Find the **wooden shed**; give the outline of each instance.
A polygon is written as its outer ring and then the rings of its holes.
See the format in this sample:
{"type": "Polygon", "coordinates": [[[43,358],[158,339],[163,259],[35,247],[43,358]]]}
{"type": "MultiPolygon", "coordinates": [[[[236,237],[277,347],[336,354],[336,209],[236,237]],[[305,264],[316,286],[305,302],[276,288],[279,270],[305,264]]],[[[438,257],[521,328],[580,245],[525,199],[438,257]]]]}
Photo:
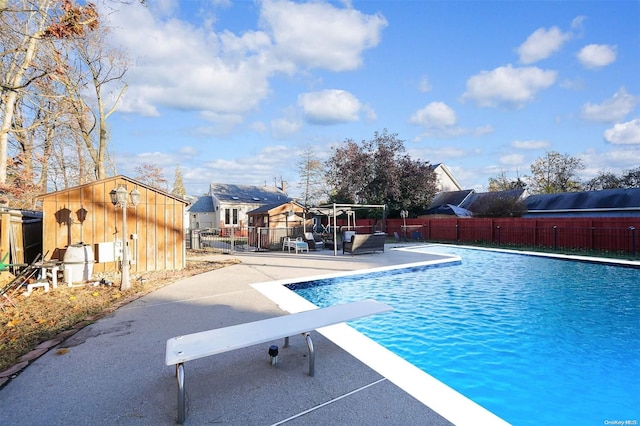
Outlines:
{"type": "Polygon", "coordinates": [[[126,235],[124,240],[129,249],[127,255],[132,273],[151,271],[184,269],[186,262],[186,253],[184,241],[184,222],[186,202],[180,198],[148,186],[122,175],[47,194],[42,196],[43,222],[43,258],[63,261],[68,247],[84,246],[94,256],[93,272],[118,271],[122,260],[123,218],[126,217],[126,235]],[[139,195],[139,201],[135,207],[130,201],[125,215],[121,207],[116,207],[112,202],[112,192],[122,187],[128,195],[135,190],[139,195]]]}

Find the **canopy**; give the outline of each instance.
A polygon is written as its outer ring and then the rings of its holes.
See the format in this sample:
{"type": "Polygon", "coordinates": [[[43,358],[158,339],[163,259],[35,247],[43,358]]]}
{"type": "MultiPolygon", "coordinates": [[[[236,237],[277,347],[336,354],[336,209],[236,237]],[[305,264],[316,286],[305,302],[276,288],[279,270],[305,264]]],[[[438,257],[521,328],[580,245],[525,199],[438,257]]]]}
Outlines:
{"type": "Polygon", "coordinates": [[[309,212],[320,215],[324,215],[329,217],[329,225],[331,225],[331,218],[333,218],[333,222],[334,256],[337,256],[337,231],[336,220],[339,215],[345,214],[349,214],[349,213],[359,209],[368,209],[381,208],[383,212],[383,218],[385,213],[386,205],[349,204],[344,204],[332,203],[310,208],[309,212]]]}

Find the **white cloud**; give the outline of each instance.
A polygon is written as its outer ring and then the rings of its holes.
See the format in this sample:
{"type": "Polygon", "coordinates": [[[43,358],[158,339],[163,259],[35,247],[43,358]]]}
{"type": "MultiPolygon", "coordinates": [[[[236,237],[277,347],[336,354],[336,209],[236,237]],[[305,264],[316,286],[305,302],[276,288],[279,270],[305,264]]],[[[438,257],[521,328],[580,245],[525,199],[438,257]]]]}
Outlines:
{"type": "Polygon", "coordinates": [[[494,133],[495,132],[495,128],[491,125],[485,125],[483,126],[478,127],[474,130],[474,134],[477,136],[482,136],[488,134],[494,133]]]}
{"type": "Polygon", "coordinates": [[[483,71],[467,80],[467,89],[462,98],[475,101],[481,107],[494,107],[500,105],[521,107],[527,102],[531,101],[539,91],[547,88],[554,84],[557,78],[557,72],[533,67],[515,68],[509,65],[489,71],[483,71]]]}
{"type": "Polygon", "coordinates": [[[420,80],[418,84],[418,88],[419,92],[424,93],[430,92],[432,88],[427,76],[423,76],[420,80]]]}
{"type": "Polygon", "coordinates": [[[522,165],[525,159],[524,155],[518,154],[511,154],[509,155],[505,155],[500,157],[499,160],[500,163],[506,165],[513,166],[522,165]]]}
{"type": "Polygon", "coordinates": [[[590,69],[603,67],[612,63],[616,60],[617,52],[616,53],[617,47],[609,45],[590,44],[582,48],[577,55],[579,60],[583,66],[590,69]]]}
{"type": "Polygon", "coordinates": [[[526,141],[515,141],[511,143],[511,146],[515,148],[528,150],[545,149],[551,145],[548,141],[540,140],[528,140],[526,141]]]}
{"type": "Polygon", "coordinates": [[[332,71],[354,70],[362,64],[364,50],[374,47],[380,42],[381,32],[387,24],[384,16],[363,14],[347,5],[343,8],[322,2],[299,3],[283,0],[268,0],[257,3],[260,10],[260,24],[264,30],[250,30],[237,34],[227,30],[217,32],[213,30],[216,7],[227,7],[228,3],[224,1],[213,2],[202,27],[176,18],[179,1],[163,0],[147,7],[135,2],[124,7],[119,12],[111,10],[103,15],[110,20],[110,26],[118,29],[110,34],[113,43],[122,47],[135,60],[130,64],[126,77],[129,87],[119,107],[119,111],[154,117],[164,113],[163,108],[202,112],[216,117],[219,124],[226,115],[230,127],[241,122],[246,114],[257,109],[262,101],[271,93],[271,78],[278,73],[294,74],[307,68],[322,68],[332,71]]]}
{"type": "Polygon", "coordinates": [[[367,104],[365,104],[362,108],[362,110],[365,116],[366,121],[368,122],[372,122],[376,121],[378,117],[376,112],[371,105],[367,104]]]}
{"type": "Polygon", "coordinates": [[[628,122],[615,124],[613,128],[607,129],[604,133],[605,140],[613,144],[627,144],[631,145],[640,144],[640,119],[635,119],[628,122]]]}
{"type": "Polygon", "coordinates": [[[306,120],[312,123],[325,125],[357,121],[359,120],[359,114],[362,108],[362,104],[355,96],[348,92],[343,90],[325,90],[317,92],[310,92],[299,95],[298,100],[298,104],[302,109],[305,116],[306,120]]]}
{"type": "Polygon", "coordinates": [[[576,37],[582,37],[583,35],[583,31],[584,23],[588,17],[581,15],[573,19],[571,24],[571,28],[575,31],[577,32],[576,37]]]}
{"type": "Polygon", "coordinates": [[[600,172],[604,170],[612,172],[616,174],[621,174],[628,170],[638,167],[638,163],[637,159],[640,158],[640,145],[616,145],[609,150],[601,151],[594,148],[589,148],[582,153],[580,157],[588,167],[583,172],[586,178],[591,178],[597,176],[600,172]]]}
{"type": "Polygon", "coordinates": [[[273,36],[276,56],[281,60],[293,62],[307,68],[322,68],[334,71],[355,70],[362,64],[362,54],[364,50],[374,47],[380,42],[381,32],[387,25],[386,19],[381,14],[367,15],[351,8],[339,9],[328,3],[318,2],[298,3],[286,0],[266,0],[261,3],[260,25],[273,36]]]}
{"type": "Polygon", "coordinates": [[[623,86],[612,97],[599,104],[586,103],[582,108],[581,117],[587,120],[601,122],[607,122],[611,123],[619,121],[633,111],[636,106],[640,101],[640,97],[629,94],[623,86]]]}
{"type": "Polygon", "coordinates": [[[229,159],[217,158],[211,161],[204,161],[202,167],[182,169],[185,181],[203,183],[218,182],[253,185],[269,185],[280,184],[280,176],[286,181],[293,180],[294,174],[288,175],[292,169],[291,164],[296,162],[296,151],[283,145],[270,145],[263,148],[254,155],[229,159]],[[249,167],[252,173],[246,173],[249,167]]]}
{"type": "Polygon", "coordinates": [[[112,26],[119,29],[111,33],[114,44],[122,45],[135,60],[129,67],[126,77],[129,87],[119,108],[121,112],[138,113],[144,115],[158,115],[160,106],[182,110],[209,111],[221,114],[243,114],[256,108],[269,92],[268,78],[273,70],[263,64],[261,51],[270,50],[271,44],[268,35],[258,32],[249,32],[238,38],[228,33],[219,34],[207,32],[186,22],[175,19],[164,20],[152,15],[150,9],[136,3],[128,5],[125,12],[107,14],[112,26]]]}
{"type": "Polygon", "coordinates": [[[573,36],[569,33],[564,33],[559,28],[554,26],[548,30],[541,28],[538,29],[528,37],[526,41],[517,48],[521,64],[530,64],[547,58],[560,49],[564,43],[573,36]]]}
{"type": "Polygon", "coordinates": [[[280,139],[288,137],[294,134],[300,130],[302,126],[302,124],[299,120],[286,118],[282,118],[271,121],[271,135],[276,139],[280,139]]]}
{"type": "Polygon", "coordinates": [[[457,121],[456,114],[454,110],[443,102],[432,102],[414,113],[411,117],[409,121],[413,124],[419,125],[426,128],[442,128],[454,126],[457,121]]]}
{"type": "Polygon", "coordinates": [[[460,158],[476,154],[469,151],[467,151],[458,147],[448,146],[441,146],[434,148],[412,149],[408,149],[408,154],[417,158],[423,158],[428,160],[433,159],[439,159],[436,161],[443,161],[447,159],[460,158]]]}
{"type": "Polygon", "coordinates": [[[419,141],[425,138],[439,137],[440,138],[452,138],[470,134],[477,136],[481,136],[495,132],[491,125],[482,126],[472,129],[457,126],[457,117],[455,111],[445,103],[441,102],[432,102],[414,113],[409,119],[409,123],[420,126],[425,130],[413,140],[419,141]]]}

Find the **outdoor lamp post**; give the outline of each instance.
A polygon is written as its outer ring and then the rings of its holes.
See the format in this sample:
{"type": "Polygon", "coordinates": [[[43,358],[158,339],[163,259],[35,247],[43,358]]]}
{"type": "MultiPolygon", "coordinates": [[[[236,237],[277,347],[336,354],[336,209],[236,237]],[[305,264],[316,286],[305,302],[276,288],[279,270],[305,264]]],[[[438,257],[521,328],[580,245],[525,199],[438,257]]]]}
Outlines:
{"type": "Polygon", "coordinates": [[[127,208],[129,207],[129,203],[127,200],[127,195],[130,196],[130,204],[134,207],[138,205],[141,195],[139,191],[134,188],[128,195],[126,189],[122,186],[110,192],[111,201],[117,209],[119,206],[122,210],[123,225],[122,226],[123,241],[122,252],[121,290],[128,290],[130,287],[129,270],[128,247],[127,218],[127,208]]]}

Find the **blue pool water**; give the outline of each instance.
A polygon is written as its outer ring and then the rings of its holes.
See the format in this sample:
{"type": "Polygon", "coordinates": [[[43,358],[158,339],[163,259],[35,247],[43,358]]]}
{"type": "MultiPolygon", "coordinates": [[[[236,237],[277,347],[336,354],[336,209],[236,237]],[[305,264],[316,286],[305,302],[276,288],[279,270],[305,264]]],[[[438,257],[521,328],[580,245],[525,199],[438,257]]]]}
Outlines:
{"type": "Polygon", "coordinates": [[[609,421],[640,421],[640,269],[443,246],[427,246],[424,251],[459,255],[462,261],[449,266],[430,266],[314,281],[287,286],[320,307],[372,297],[393,306],[394,312],[349,323],[355,328],[420,368],[514,425],[570,424],[583,425],[602,425],[609,421]]]}

